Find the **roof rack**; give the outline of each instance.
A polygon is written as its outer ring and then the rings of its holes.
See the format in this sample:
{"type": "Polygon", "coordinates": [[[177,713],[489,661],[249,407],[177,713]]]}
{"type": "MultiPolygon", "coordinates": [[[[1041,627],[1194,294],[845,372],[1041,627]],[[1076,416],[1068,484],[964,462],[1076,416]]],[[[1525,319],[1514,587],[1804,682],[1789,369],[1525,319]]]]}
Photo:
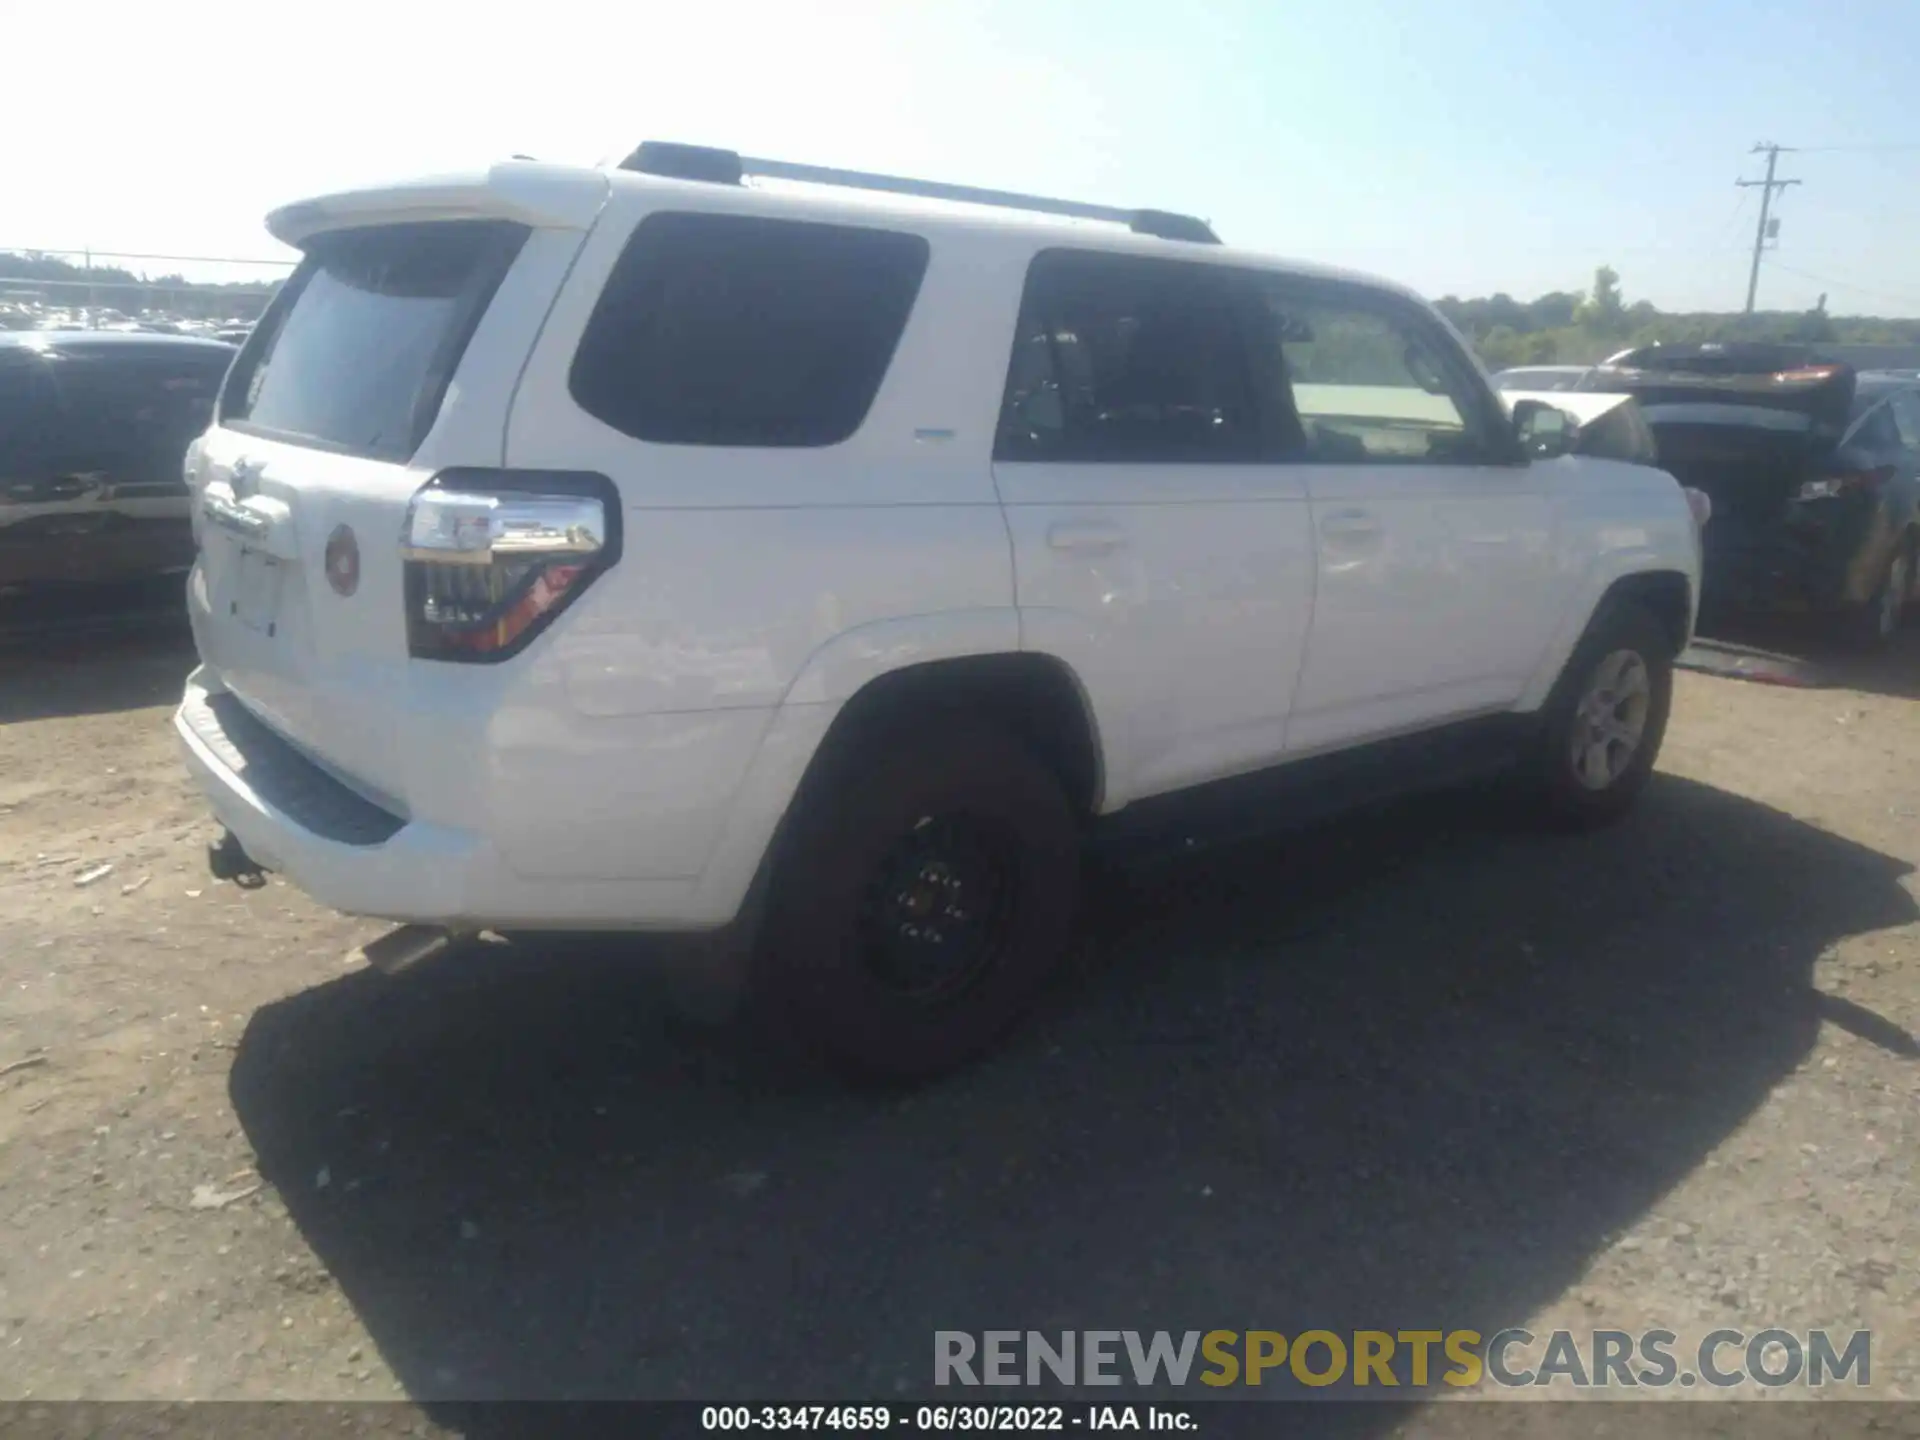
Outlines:
{"type": "Polygon", "coordinates": [[[751,157],[718,148],[649,141],[636,148],[618,167],[624,170],[686,180],[738,185],[750,176],[857,189],[1122,224],[1138,234],[1197,243],[1219,244],[1219,237],[1204,220],[1160,210],[1113,207],[929,181],[751,157]]]}

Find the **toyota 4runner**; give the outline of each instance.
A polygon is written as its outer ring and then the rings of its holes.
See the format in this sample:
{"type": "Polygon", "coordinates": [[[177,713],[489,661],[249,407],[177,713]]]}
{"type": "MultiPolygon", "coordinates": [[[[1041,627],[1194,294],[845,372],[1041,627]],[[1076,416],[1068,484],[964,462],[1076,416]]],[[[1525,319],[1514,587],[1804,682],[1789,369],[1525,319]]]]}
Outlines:
{"type": "Polygon", "coordinates": [[[840,1062],[893,1075],[935,1072],[983,1050],[1023,1012],[1068,942],[1087,840],[1213,835],[1506,766],[1564,821],[1599,824],[1623,814],[1649,776],[1668,716],[1672,663],[1693,629],[1701,550],[1695,510],[1663,471],[1570,452],[1569,417],[1536,399],[1505,406],[1459,337],[1429,305],[1390,283],[1225,248],[1203,222],[649,144],[604,170],[506,162],[483,174],[325,196],[275,211],[268,228],[305,256],[233,363],[212,424],[187,457],[199,548],[188,597],[200,658],[175,719],[187,764],[225,828],[225,867],[273,870],[339,910],[402,922],[410,935],[615,930],[751,932],[751,992],[840,1062]]]}

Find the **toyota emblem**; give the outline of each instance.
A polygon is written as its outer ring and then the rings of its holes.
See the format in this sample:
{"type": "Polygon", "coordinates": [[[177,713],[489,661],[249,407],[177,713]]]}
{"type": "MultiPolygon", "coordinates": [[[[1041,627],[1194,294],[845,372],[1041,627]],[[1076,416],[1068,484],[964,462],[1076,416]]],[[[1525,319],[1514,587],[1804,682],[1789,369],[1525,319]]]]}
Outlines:
{"type": "Polygon", "coordinates": [[[360,556],[356,537],[350,527],[343,524],[335,528],[328,540],[324,555],[324,569],[331,588],[342,597],[351,596],[357,588],[360,571],[360,556]]]}

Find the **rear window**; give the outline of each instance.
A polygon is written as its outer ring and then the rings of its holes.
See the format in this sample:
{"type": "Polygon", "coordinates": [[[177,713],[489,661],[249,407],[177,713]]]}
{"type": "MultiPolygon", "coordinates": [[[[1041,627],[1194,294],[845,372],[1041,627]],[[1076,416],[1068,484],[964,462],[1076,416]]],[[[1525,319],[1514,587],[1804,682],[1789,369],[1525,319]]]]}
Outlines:
{"type": "Polygon", "coordinates": [[[234,368],[222,398],[221,421],[240,429],[370,458],[405,461],[430,429],[466,343],[528,233],[523,226],[491,221],[445,221],[364,228],[323,234],[310,242],[305,259],[254,331],[234,368]]]}
{"type": "Polygon", "coordinates": [[[569,383],[576,402],[593,417],[634,438],[657,443],[718,446],[809,447],[839,444],[859,429],[886,373],[925,274],[930,249],[922,237],[894,231],[752,217],[663,212],[643,219],[614,268],[575,355],[569,383]]]}
{"type": "Polygon", "coordinates": [[[74,463],[91,463],[123,472],[129,486],[156,485],[170,492],[180,485],[180,466],[190,442],[208,426],[231,352],[182,354],[70,355],[55,358],[44,368],[57,399],[58,430],[50,422],[48,433],[58,435],[58,449],[74,463]]]}

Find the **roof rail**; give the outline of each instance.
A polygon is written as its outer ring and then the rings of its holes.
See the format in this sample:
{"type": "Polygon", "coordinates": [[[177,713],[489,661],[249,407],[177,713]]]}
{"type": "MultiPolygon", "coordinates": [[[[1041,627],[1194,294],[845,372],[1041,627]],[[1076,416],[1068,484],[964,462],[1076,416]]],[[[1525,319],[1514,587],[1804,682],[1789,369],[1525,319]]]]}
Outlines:
{"type": "Polygon", "coordinates": [[[751,157],[723,149],[650,141],[642,143],[619,165],[620,169],[680,179],[737,185],[749,176],[864,190],[1123,224],[1135,233],[1173,240],[1219,244],[1219,237],[1204,220],[1171,212],[1106,206],[922,180],[751,157]]]}

